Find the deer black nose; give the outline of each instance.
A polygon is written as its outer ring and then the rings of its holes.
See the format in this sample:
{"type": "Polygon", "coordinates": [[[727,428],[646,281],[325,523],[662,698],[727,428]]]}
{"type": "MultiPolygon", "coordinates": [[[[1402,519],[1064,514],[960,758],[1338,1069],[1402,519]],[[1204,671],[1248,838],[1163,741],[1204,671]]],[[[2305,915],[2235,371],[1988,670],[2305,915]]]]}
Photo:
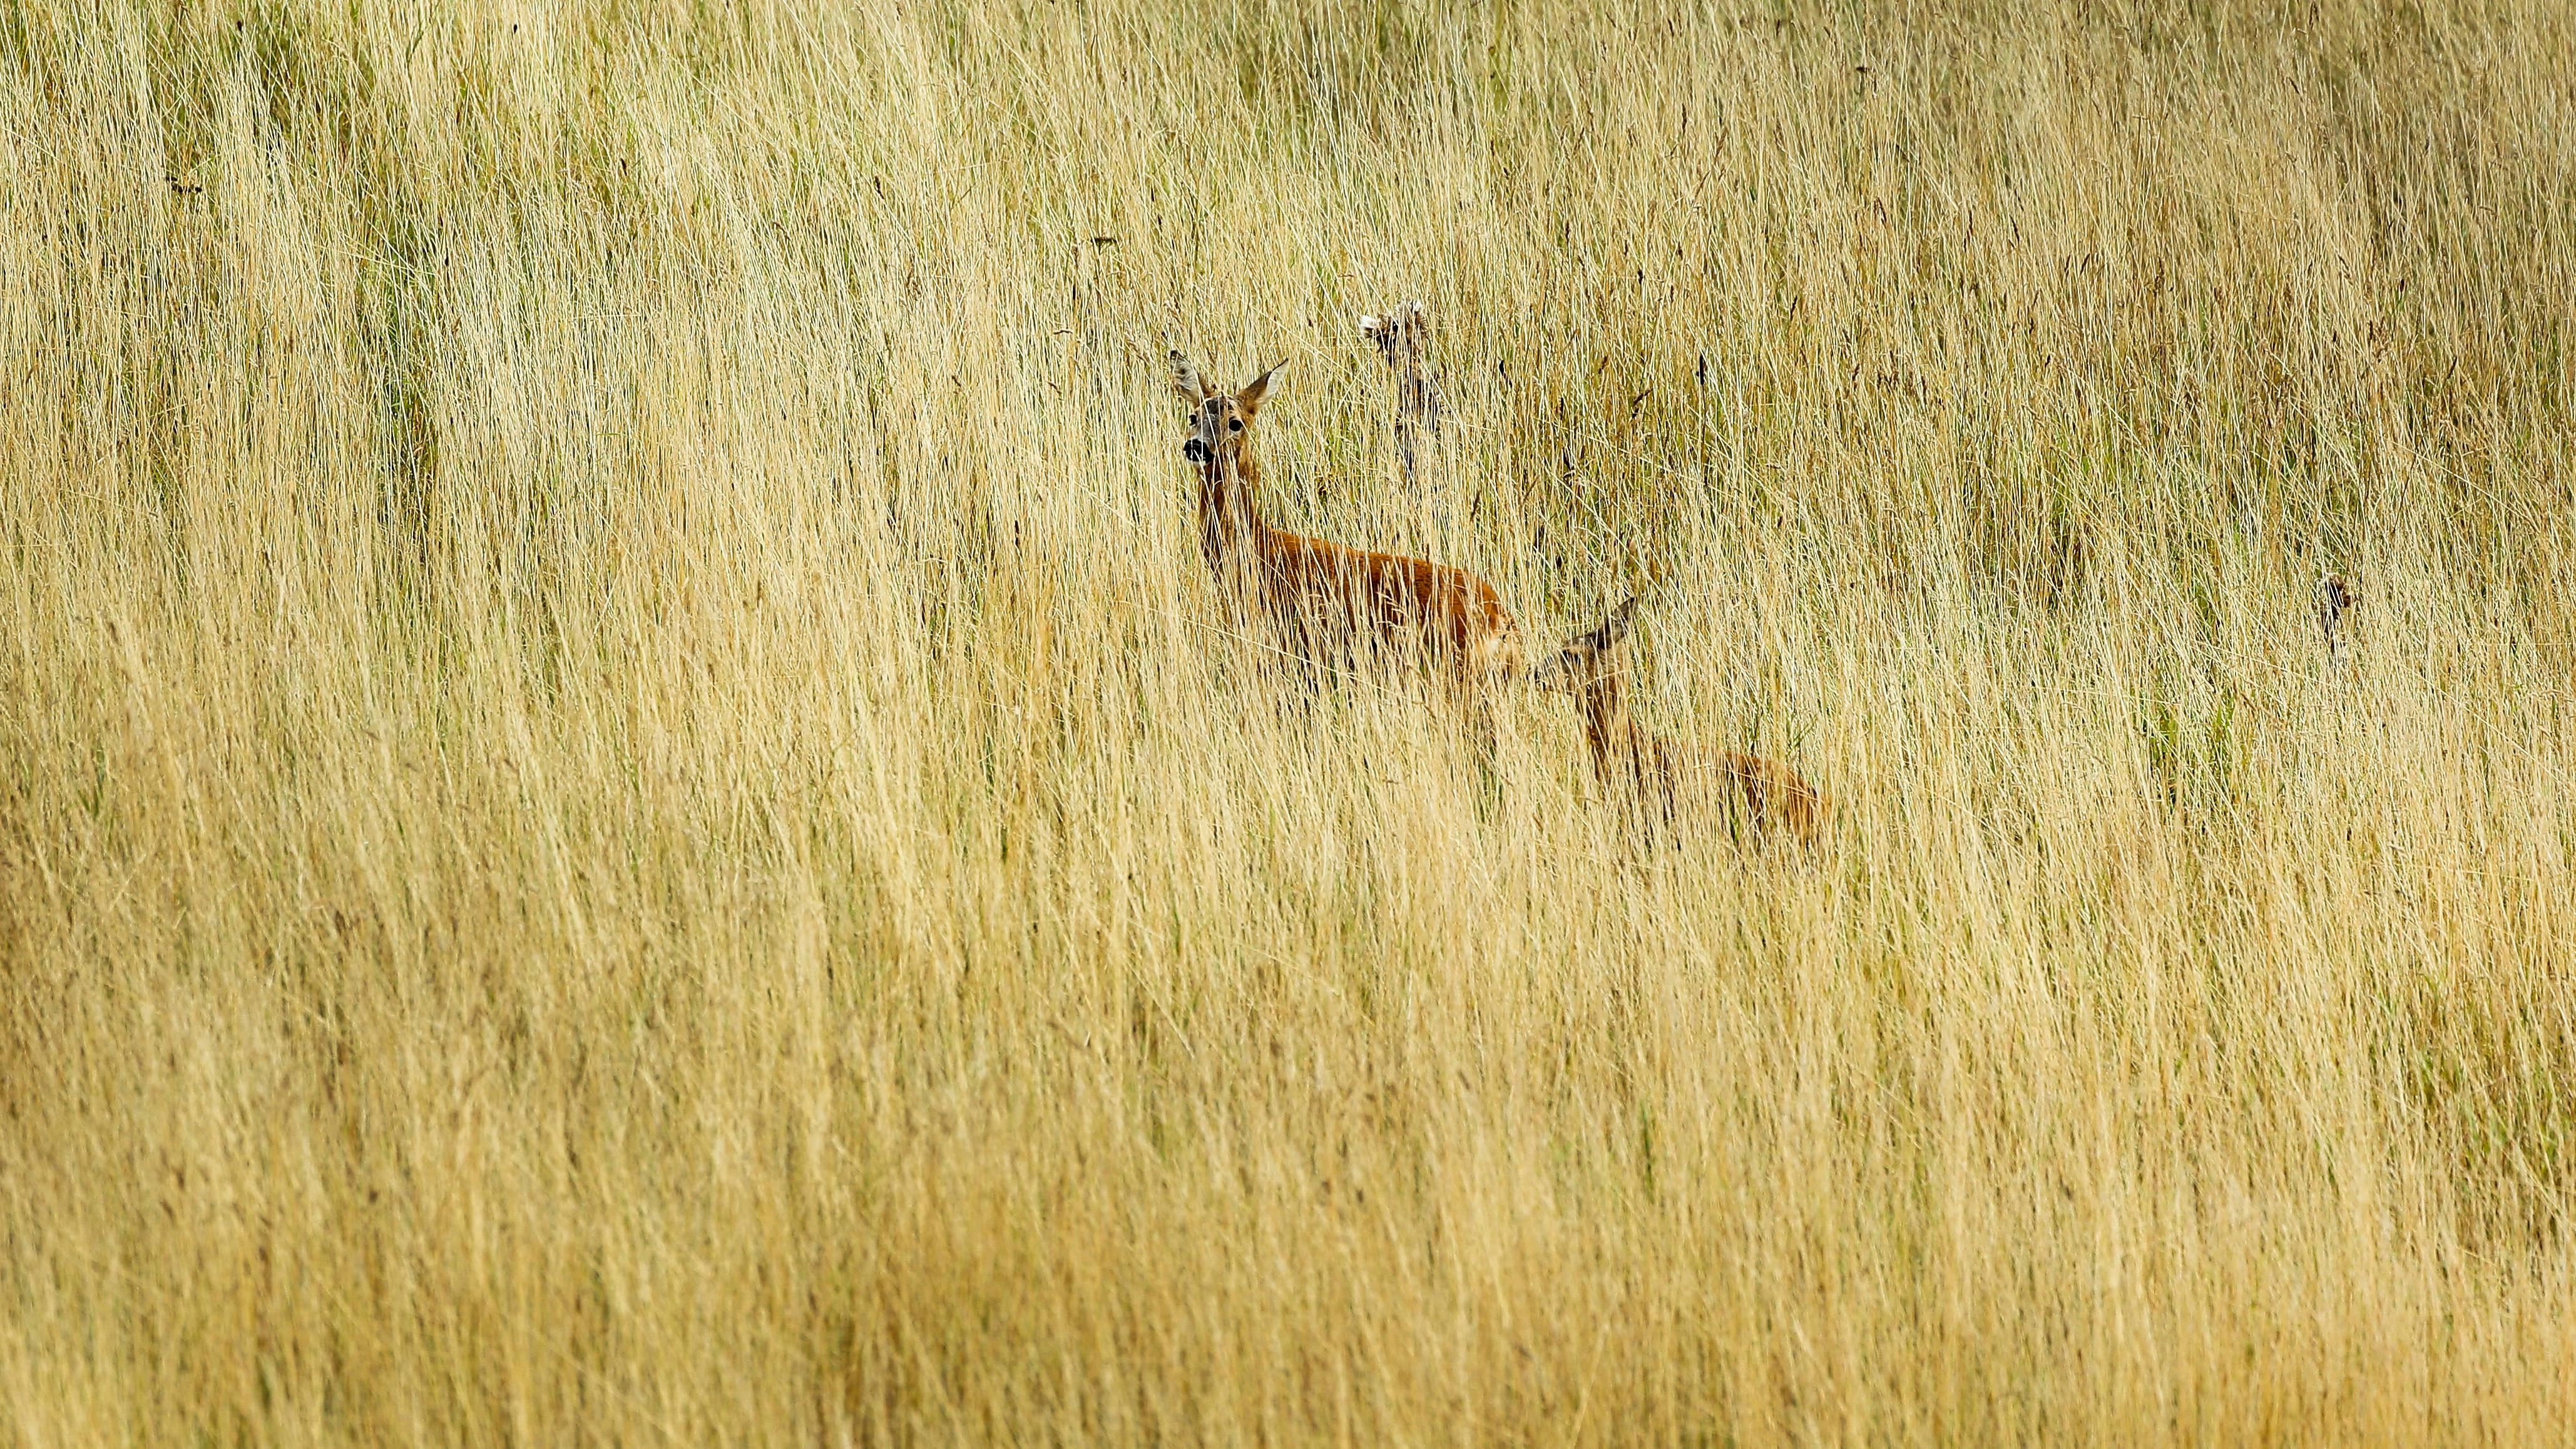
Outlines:
{"type": "Polygon", "coordinates": [[[1207,447],[1202,440],[1193,437],[1185,441],[1182,450],[1185,460],[1195,463],[1202,463],[1206,460],[1208,453],[1207,447]]]}

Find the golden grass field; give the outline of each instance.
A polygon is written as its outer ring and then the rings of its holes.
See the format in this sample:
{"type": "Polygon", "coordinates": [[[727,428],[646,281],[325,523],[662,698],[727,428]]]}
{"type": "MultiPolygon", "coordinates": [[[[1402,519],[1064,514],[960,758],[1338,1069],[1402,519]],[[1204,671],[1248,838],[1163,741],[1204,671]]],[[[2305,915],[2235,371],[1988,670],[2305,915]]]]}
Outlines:
{"type": "Polygon", "coordinates": [[[2443,1444],[2551,1442],[2576,1418],[2576,744],[2576,12],[2559,3],[1706,8],[1092,3],[0,4],[0,1444],[2443,1444]],[[1287,359],[1259,426],[1273,523],[1482,572],[1541,650],[1643,591],[1630,694],[1653,729],[1790,760],[1838,802],[1816,851],[1741,848],[1720,829],[1641,849],[1597,787],[1564,697],[1508,695],[1490,756],[1402,678],[1342,681],[1309,703],[1226,622],[1198,551],[1171,346],[1232,382],[1287,359]],[[1354,320],[1420,295],[1451,417],[1435,481],[1409,489],[1393,460],[1393,381],[1354,320]],[[2312,595],[2328,569],[2360,579],[2347,660],[2329,662],[2312,595]]]}

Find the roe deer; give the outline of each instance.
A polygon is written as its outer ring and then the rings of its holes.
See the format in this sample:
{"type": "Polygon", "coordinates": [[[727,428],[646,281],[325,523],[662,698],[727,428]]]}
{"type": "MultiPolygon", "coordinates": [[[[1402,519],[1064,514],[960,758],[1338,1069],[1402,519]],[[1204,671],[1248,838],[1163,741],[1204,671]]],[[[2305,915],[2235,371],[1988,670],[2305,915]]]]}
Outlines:
{"type": "MultiPolygon", "coordinates": [[[[1387,316],[1365,315],[1358,320],[1362,335],[1375,345],[1397,379],[1396,446],[1407,486],[1420,494],[1431,449],[1437,444],[1446,408],[1430,376],[1426,352],[1428,321],[1425,303],[1417,300],[1397,305],[1387,316]]],[[[1431,499],[1437,524],[1445,528],[1448,521],[1445,497],[1431,499]]]]}
{"type": "Polygon", "coordinates": [[[2344,647],[2343,619],[2361,602],[2357,582],[2339,574],[2328,573],[2321,578],[2316,589],[2318,616],[2331,662],[2339,666],[2342,662],[2344,647]]]}
{"type": "Polygon", "coordinates": [[[1419,654],[1455,686],[1480,695],[1521,673],[1525,660],[1519,627],[1490,584],[1469,571],[1396,555],[1355,549],[1271,527],[1262,517],[1257,496],[1262,475],[1247,433],[1278,370],[1275,366],[1230,395],[1204,382],[1196,368],[1176,349],[1170,357],[1176,387],[1193,405],[1194,428],[1183,445],[1184,457],[1201,469],[1198,502],[1201,546],[1223,596],[1247,617],[1265,617],[1293,656],[1324,666],[1341,657],[1364,654],[1419,654]]]}
{"type": "Polygon", "coordinates": [[[1638,602],[1632,595],[1597,628],[1570,639],[1563,649],[1531,670],[1533,685],[1574,695],[1596,771],[1606,791],[1633,799],[1648,827],[1678,825],[1686,803],[1713,794],[1715,805],[1734,811],[1753,836],[1784,828],[1806,846],[1815,844],[1830,802],[1791,767],[1776,761],[1734,751],[1705,752],[1688,744],[1662,739],[1633,722],[1613,654],[1630,628],[1638,602]]]}

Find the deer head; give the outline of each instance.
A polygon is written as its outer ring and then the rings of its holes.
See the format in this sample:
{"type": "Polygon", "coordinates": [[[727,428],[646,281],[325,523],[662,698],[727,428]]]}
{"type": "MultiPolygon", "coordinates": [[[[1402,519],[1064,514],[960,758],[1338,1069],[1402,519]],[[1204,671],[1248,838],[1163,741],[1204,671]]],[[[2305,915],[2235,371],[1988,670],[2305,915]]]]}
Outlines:
{"type": "Polygon", "coordinates": [[[1612,611],[1601,625],[1569,640],[1558,653],[1533,667],[1529,681],[1540,689],[1574,695],[1579,701],[1598,701],[1614,709],[1619,702],[1619,674],[1614,655],[1632,626],[1639,599],[1633,595],[1612,611]]]}
{"type": "Polygon", "coordinates": [[[1205,382],[1197,367],[1176,349],[1170,355],[1176,391],[1192,406],[1192,427],[1181,448],[1185,459],[1204,468],[1212,468],[1222,460],[1238,460],[1250,424],[1257,414],[1278,366],[1272,367],[1230,395],[1205,382]]]}
{"type": "Polygon", "coordinates": [[[1423,302],[1417,300],[1399,304],[1386,316],[1364,315],[1358,319],[1362,335],[1378,348],[1390,366],[1401,375],[1409,375],[1420,368],[1428,326],[1427,310],[1423,302]]]}

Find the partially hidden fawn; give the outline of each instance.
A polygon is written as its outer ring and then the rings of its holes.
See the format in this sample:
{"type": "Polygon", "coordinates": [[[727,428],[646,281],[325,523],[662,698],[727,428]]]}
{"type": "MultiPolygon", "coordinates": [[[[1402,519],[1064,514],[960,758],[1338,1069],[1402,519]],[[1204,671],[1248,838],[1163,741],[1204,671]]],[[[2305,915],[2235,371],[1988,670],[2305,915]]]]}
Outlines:
{"type": "Polygon", "coordinates": [[[1830,807],[1827,798],[1788,764],[1732,750],[1711,751],[1657,736],[1635,722],[1628,708],[1617,652],[1634,619],[1638,600],[1631,596],[1599,626],[1568,641],[1562,650],[1532,669],[1534,685],[1574,696],[1598,778],[1615,803],[1635,808],[1648,828],[1674,829],[1701,812],[1727,812],[1756,840],[1784,835],[1808,847],[1817,843],[1830,807]]]}

